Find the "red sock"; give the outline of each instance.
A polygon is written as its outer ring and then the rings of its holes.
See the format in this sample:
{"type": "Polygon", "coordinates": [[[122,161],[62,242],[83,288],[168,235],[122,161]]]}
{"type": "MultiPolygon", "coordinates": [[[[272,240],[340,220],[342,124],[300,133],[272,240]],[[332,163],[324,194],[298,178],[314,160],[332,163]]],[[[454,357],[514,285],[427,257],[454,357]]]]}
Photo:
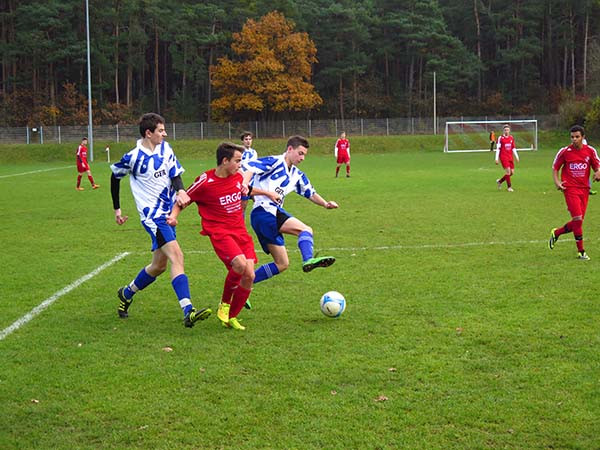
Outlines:
{"type": "Polygon", "coordinates": [[[336,168],[336,178],[338,176],[339,170],[340,167],[338,165],[336,168]]]}
{"type": "Polygon", "coordinates": [[[574,220],[570,222],[572,224],[572,228],[578,251],[584,251],[583,239],[582,220],[574,220]]]}
{"type": "Polygon", "coordinates": [[[350,173],[350,167],[349,163],[346,167],[346,174],[349,175],[350,173]]]}
{"type": "Polygon", "coordinates": [[[93,177],[90,175],[89,174],[88,179],[93,187],[95,184],[93,177]]]}
{"type": "Polygon", "coordinates": [[[241,275],[236,273],[232,270],[230,270],[227,275],[225,280],[222,297],[221,301],[224,303],[231,304],[234,293],[238,286],[241,279],[241,275]]]}
{"type": "Polygon", "coordinates": [[[82,176],[80,175],[78,175],[77,180],[77,188],[79,188],[81,183],[82,176]]]}
{"type": "Polygon", "coordinates": [[[511,177],[509,175],[505,175],[504,179],[505,177],[507,184],[508,187],[511,187],[511,177]]]}
{"type": "Polygon", "coordinates": [[[233,297],[230,309],[229,316],[231,318],[237,316],[244,306],[251,293],[251,289],[246,289],[239,284],[233,293],[233,297]]]}
{"type": "Polygon", "coordinates": [[[500,184],[504,181],[505,181],[506,177],[506,175],[505,175],[497,181],[499,182],[497,183],[501,183],[500,184]]]}

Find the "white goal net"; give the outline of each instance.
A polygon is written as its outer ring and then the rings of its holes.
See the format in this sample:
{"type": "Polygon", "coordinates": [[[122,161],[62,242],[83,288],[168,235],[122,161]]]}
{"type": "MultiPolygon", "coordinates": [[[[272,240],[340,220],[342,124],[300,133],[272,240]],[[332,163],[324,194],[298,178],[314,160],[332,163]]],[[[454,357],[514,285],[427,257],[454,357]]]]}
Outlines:
{"type": "MultiPolygon", "coordinates": [[[[480,152],[489,151],[493,148],[490,140],[492,131],[495,136],[495,142],[502,134],[504,125],[507,124],[511,127],[511,134],[514,138],[517,151],[538,150],[538,133],[537,120],[508,120],[506,121],[452,121],[446,122],[445,129],[445,144],[444,151],[449,153],[456,152],[480,152]]],[[[494,143],[493,150],[495,151],[496,147],[494,143]]]]}

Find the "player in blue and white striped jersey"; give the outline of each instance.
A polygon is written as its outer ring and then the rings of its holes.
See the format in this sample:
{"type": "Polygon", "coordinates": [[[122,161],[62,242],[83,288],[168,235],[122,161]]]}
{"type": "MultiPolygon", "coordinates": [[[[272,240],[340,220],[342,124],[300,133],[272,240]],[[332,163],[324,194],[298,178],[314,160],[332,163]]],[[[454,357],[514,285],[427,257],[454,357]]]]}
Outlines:
{"type": "Polygon", "coordinates": [[[210,315],[211,310],[207,308],[196,311],[191,302],[188,278],[185,274],[183,253],[176,239],[175,228],[167,224],[166,219],[176,201],[181,206],[187,205],[190,201],[180,176],[184,171],[169,144],[163,140],[166,136],[164,117],[154,113],[146,113],[140,120],[140,133],[143,138],[138,140],[135,148],[123,155],[120,161],[112,165],[111,192],[117,225],[123,225],[129,217],[122,215],[120,207],[120,181],[125,175],[130,175],[130,185],[142,224],[151,237],[153,257],[151,263],[140,271],[136,277],[130,284],[119,289],[117,294],[120,301],[118,313],[121,318],[128,318],[128,309],[135,293],[151,284],[167,267],[167,262],[171,262],[171,273],[172,285],[184,315],[184,326],[191,327],[199,320],[203,320],[210,315]]]}
{"type": "Polygon", "coordinates": [[[276,192],[282,197],[278,203],[263,195],[254,195],[254,205],[251,215],[251,224],[265,253],[272,255],[274,262],[264,265],[257,269],[254,283],[270,278],[287,269],[289,261],[284,241],[283,234],[298,236],[298,246],[302,256],[304,272],[309,272],[318,267],[326,267],[336,262],[333,256],[314,257],[313,229],[283,209],[284,198],[289,192],[294,192],[327,209],[339,208],[336,202],[323,199],[316,191],[305,174],[296,167],[305,159],[309,146],[308,140],[300,136],[293,136],[288,140],[286,152],[281,155],[261,158],[244,162],[244,184],[248,185],[251,179],[253,186],[262,190],[276,192]]]}

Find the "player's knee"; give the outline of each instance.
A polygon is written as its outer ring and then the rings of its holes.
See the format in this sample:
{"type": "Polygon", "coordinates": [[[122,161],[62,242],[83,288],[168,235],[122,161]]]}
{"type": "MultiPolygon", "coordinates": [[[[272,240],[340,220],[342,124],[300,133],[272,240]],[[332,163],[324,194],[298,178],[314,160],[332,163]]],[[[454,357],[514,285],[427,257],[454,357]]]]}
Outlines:
{"type": "Polygon", "coordinates": [[[279,261],[275,263],[280,273],[286,270],[289,266],[289,261],[279,261]]]}
{"type": "Polygon", "coordinates": [[[313,230],[310,226],[306,225],[304,225],[304,229],[303,227],[302,231],[310,232],[309,233],[313,234],[313,230]]]}

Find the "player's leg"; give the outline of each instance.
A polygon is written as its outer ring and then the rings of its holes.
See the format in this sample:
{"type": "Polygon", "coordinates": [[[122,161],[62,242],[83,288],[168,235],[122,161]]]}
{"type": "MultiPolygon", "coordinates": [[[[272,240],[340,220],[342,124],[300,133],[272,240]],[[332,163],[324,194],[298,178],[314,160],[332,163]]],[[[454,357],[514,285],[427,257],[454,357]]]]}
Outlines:
{"type": "Polygon", "coordinates": [[[331,256],[318,257],[314,257],[314,241],[312,228],[305,224],[295,217],[290,217],[280,226],[280,232],[286,234],[294,235],[298,237],[298,247],[299,247],[303,262],[303,272],[311,272],[315,267],[325,267],[329,266],[335,262],[335,258],[331,256]]]}
{"type": "Polygon", "coordinates": [[[91,170],[88,168],[86,172],[87,172],[87,177],[91,184],[93,189],[96,189],[100,187],[100,186],[95,183],[93,177],[91,173],[91,170]]]}
{"type": "Polygon", "coordinates": [[[76,190],[82,191],[85,189],[81,187],[82,174],[83,172],[78,170],[78,173],[76,186],[76,190]]]}
{"type": "Polygon", "coordinates": [[[245,255],[240,255],[235,258],[232,264],[231,269],[240,275],[241,278],[239,284],[233,293],[233,296],[229,313],[229,326],[238,330],[242,330],[246,328],[240,324],[237,318],[238,315],[246,303],[251,293],[254,276],[254,259],[246,259],[245,255]]]}
{"type": "Polygon", "coordinates": [[[342,163],[337,163],[336,168],[335,177],[337,178],[338,176],[341,164],[342,163]]]}
{"type": "Polygon", "coordinates": [[[178,299],[178,301],[184,315],[184,326],[193,327],[196,321],[206,319],[212,312],[209,308],[205,308],[198,310],[194,309],[191,299],[188,276],[184,272],[184,258],[183,253],[178,243],[175,238],[175,232],[174,228],[161,221],[158,225],[157,234],[157,240],[159,244],[159,248],[155,254],[161,253],[171,263],[171,283],[178,299]]]}
{"type": "Polygon", "coordinates": [[[511,181],[511,176],[512,172],[511,170],[510,163],[506,162],[502,164],[505,170],[505,174],[504,178],[506,181],[507,185],[507,189],[510,193],[511,192],[513,191],[511,181]]]}
{"type": "MultiPolygon", "coordinates": [[[[264,265],[255,270],[255,275],[254,284],[269,279],[287,269],[289,262],[284,239],[279,230],[279,223],[276,216],[259,207],[254,209],[251,214],[251,224],[254,231],[264,252],[272,255],[274,261],[264,265]]],[[[287,216],[283,216],[280,220],[284,220],[287,216]]]]}
{"type": "Polygon", "coordinates": [[[345,165],[346,165],[346,177],[350,177],[350,163],[348,160],[345,165]]]}

